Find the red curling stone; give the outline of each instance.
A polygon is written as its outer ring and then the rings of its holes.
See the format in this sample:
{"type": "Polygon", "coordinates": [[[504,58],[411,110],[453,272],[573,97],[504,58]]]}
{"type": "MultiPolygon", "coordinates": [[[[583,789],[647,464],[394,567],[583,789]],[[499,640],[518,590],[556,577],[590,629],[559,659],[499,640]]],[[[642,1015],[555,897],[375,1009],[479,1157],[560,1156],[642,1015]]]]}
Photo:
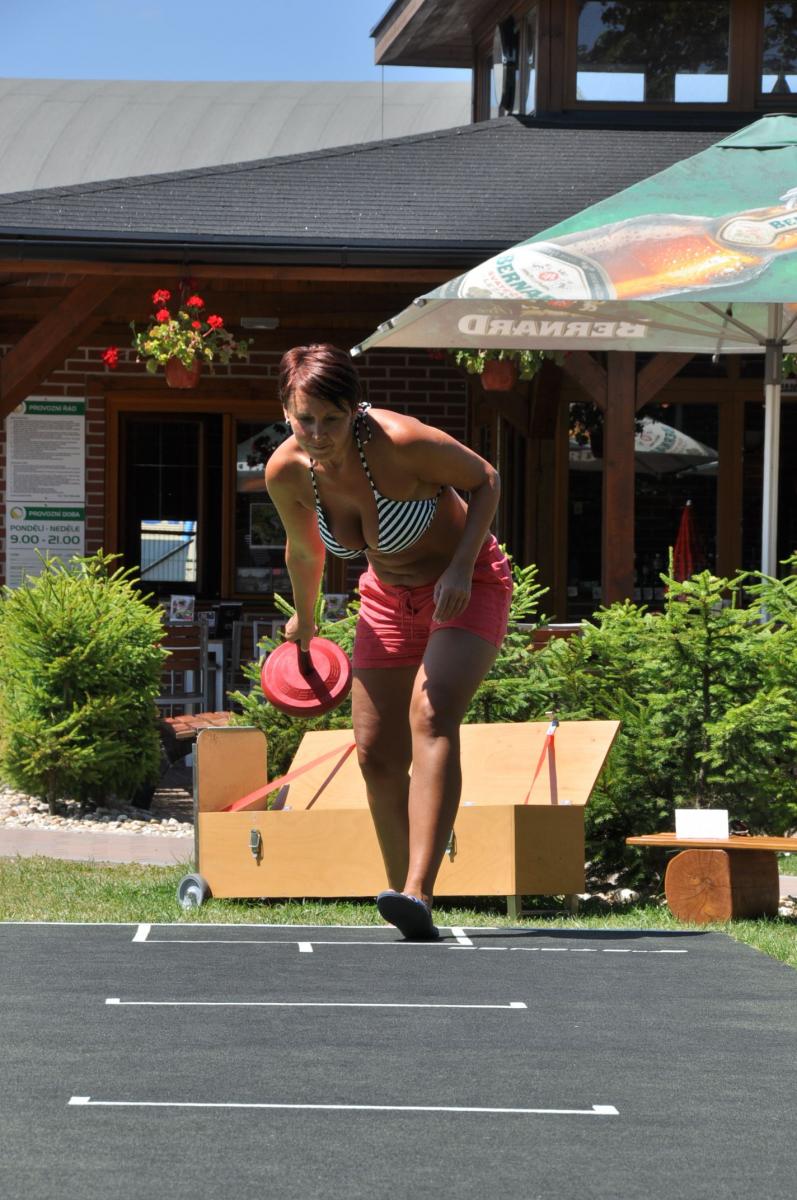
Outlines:
{"type": "Polygon", "coordinates": [[[261,671],[261,685],[265,696],[273,705],[289,715],[307,718],[332,710],[345,700],[351,688],[351,664],[345,652],[336,644],[324,638],[315,637],[310,640],[309,651],[302,651],[296,642],[283,642],[265,658],[261,671]]]}

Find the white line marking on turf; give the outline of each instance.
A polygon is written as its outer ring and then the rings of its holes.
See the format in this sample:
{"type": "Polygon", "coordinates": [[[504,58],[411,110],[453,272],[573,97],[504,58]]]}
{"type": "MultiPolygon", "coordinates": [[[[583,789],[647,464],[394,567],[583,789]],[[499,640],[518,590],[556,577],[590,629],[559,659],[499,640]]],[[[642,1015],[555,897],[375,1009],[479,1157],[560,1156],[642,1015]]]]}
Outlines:
{"type": "MultiPolygon", "coordinates": [[[[315,925],[259,922],[202,922],[202,929],[238,929],[276,929],[280,930],[299,929],[363,930],[363,925],[341,925],[319,926],[315,925]]],[[[36,926],[108,928],[129,928],[138,924],[130,921],[83,921],[49,920],[1,920],[0,929],[9,926],[36,926]]],[[[479,927],[465,927],[477,935],[492,934],[513,936],[520,932],[526,933],[529,931],[511,927],[477,926],[479,927]]],[[[151,923],[151,928],[162,929],[186,929],[185,921],[151,923]]],[[[691,939],[712,936],[711,934],[683,930],[682,935],[691,939]]],[[[649,931],[632,929],[627,931],[642,936],[657,936],[649,931]]],[[[663,953],[683,953],[683,951],[659,951],[663,953]]]]}
{"type": "MultiPolygon", "coordinates": [[[[324,928],[331,929],[362,930],[364,925],[337,925],[321,926],[304,924],[257,922],[203,922],[201,928],[246,929],[315,929],[324,928]]],[[[0,926],[57,926],[103,928],[107,927],[128,928],[138,923],[128,921],[82,921],[60,920],[1,920],[0,926]]],[[[153,923],[153,927],[166,929],[171,928],[185,928],[185,921],[153,923]]],[[[478,927],[482,931],[495,931],[497,927],[478,927]]]]}
{"type": "Polygon", "coordinates": [[[169,945],[184,944],[197,946],[212,945],[224,945],[233,947],[243,945],[274,946],[285,945],[289,946],[306,945],[312,947],[327,946],[344,948],[358,946],[398,949],[412,948],[417,949],[431,948],[438,950],[454,951],[467,948],[459,945],[437,941],[428,942],[418,941],[336,939],[332,940],[316,939],[306,943],[298,942],[294,939],[255,938],[206,938],[149,938],[147,945],[169,945]]]}
{"type": "Polygon", "coordinates": [[[455,927],[451,926],[451,934],[456,940],[458,944],[469,947],[473,947],[473,942],[465,933],[464,929],[461,927],[455,927]]]}
{"type": "Polygon", "coordinates": [[[525,1002],[511,1002],[504,1004],[423,1003],[383,1002],[324,1002],[304,1001],[286,1002],[274,1001],[270,1002],[258,1001],[182,1001],[178,1000],[160,1001],[124,1001],[119,998],[107,998],[104,1004],[116,1006],[145,1007],[260,1007],[277,1008],[283,1007],[298,1008],[302,1007],[319,1008],[374,1008],[453,1009],[528,1010],[525,1002]]]}
{"type": "Polygon", "coordinates": [[[297,943],[299,952],[302,953],[313,953],[313,944],[309,941],[301,941],[297,943]]]}
{"type": "MultiPolygon", "coordinates": [[[[512,946],[508,948],[513,951],[526,952],[563,952],[578,953],[589,952],[613,954],[620,953],[631,953],[655,955],[662,954],[689,954],[688,950],[660,950],[646,949],[630,950],[626,949],[563,947],[512,946]]],[[[481,950],[486,947],[477,947],[481,950]]]]}
{"type": "Polygon", "coordinates": [[[71,1096],[68,1106],[99,1107],[177,1108],[299,1110],[443,1113],[521,1115],[541,1114],[568,1115],[616,1116],[620,1113],[614,1105],[594,1105],[586,1109],[550,1108],[529,1108],[460,1106],[337,1104],[230,1102],[131,1101],[94,1100],[86,1096],[71,1096]]]}
{"type": "Polygon", "coordinates": [[[151,931],[151,924],[139,924],[133,938],[133,942],[146,942],[151,931]]]}
{"type": "Polygon", "coordinates": [[[438,941],[413,941],[336,939],[332,940],[315,939],[311,942],[298,942],[294,939],[236,938],[150,938],[147,939],[147,945],[168,945],[183,944],[196,946],[221,945],[232,947],[244,945],[255,945],[263,947],[286,945],[303,947],[328,946],[342,948],[358,946],[393,949],[425,949],[455,951],[465,948],[472,948],[484,951],[508,950],[521,952],[576,953],[591,952],[613,954],[686,955],[691,952],[684,949],[661,949],[593,948],[537,946],[466,946],[438,941]]]}

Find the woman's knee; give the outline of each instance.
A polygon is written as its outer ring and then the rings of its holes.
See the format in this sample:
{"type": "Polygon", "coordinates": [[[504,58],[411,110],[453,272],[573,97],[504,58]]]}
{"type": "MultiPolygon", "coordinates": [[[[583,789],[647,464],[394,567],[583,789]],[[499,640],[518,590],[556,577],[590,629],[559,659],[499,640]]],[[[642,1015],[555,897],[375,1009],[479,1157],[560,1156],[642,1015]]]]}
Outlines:
{"type": "Polygon", "coordinates": [[[374,737],[366,737],[357,740],[357,753],[359,766],[366,780],[379,779],[398,779],[407,776],[411,763],[411,743],[404,747],[394,738],[384,736],[374,737]]]}
{"type": "Polygon", "coordinates": [[[441,688],[432,689],[427,686],[420,690],[413,698],[410,711],[410,723],[414,739],[420,737],[435,739],[443,737],[451,739],[457,738],[462,717],[462,713],[454,698],[441,688]]]}

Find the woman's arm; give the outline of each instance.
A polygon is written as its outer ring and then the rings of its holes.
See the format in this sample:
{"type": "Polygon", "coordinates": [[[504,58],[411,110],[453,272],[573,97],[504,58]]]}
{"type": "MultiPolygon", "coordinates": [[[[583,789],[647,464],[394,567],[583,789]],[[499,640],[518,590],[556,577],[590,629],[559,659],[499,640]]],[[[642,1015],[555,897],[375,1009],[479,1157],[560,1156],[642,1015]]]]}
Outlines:
{"type": "Polygon", "coordinates": [[[287,640],[298,641],[302,649],[307,649],[315,632],[314,611],[325,564],[325,550],[319,535],[316,514],[301,502],[291,477],[293,473],[289,464],[282,463],[273,456],[266,468],[266,487],[286,531],[286,565],[291,581],[295,614],[286,624],[285,635],[287,640]]]}

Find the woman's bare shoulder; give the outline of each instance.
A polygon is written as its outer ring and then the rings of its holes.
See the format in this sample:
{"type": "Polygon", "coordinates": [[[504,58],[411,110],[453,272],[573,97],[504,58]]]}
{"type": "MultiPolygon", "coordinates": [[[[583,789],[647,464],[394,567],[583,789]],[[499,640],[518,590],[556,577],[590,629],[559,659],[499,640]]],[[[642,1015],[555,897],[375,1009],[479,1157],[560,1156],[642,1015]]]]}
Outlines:
{"type": "Polygon", "coordinates": [[[387,409],[378,409],[370,408],[367,415],[384,435],[399,449],[423,443],[432,443],[448,439],[448,435],[434,427],[412,416],[387,409]]]}
{"type": "Polygon", "coordinates": [[[425,482],[451,486],[462,490],[471,491],[480,485],[493,471],[489,464],[474,451],[448,433],[413,417],[385,410],[376,410],[374,420],[390,443],[391,459],[395,465],[425,482]]]}
{"type": "Polygon", "coordinates": [[[281,443],[269,458],[265,468],[265,479],[269,489],[274,485],[283,490],[294,489],[301,495],[305,491],[304,487],[309,468],[307,457],[297,444],[295,438],[291,436],[281,443]]]}

